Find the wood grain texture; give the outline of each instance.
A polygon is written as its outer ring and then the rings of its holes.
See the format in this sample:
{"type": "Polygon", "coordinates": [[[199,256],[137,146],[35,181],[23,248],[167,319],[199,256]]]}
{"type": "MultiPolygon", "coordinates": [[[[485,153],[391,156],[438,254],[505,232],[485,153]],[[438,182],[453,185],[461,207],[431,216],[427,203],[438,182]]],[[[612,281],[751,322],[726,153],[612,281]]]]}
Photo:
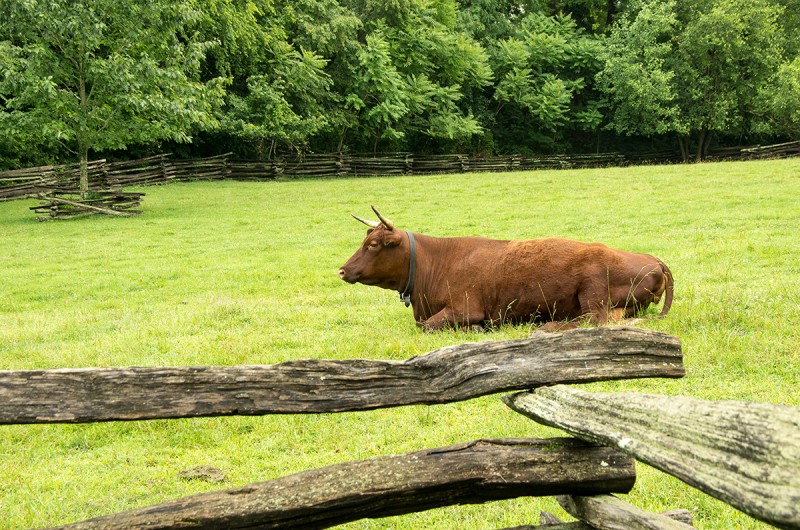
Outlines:
{"type": "Polygon", "coordinates": [[[191,527],[196,529],[241,528],[323,528],[364,518],[384,517],[455,504],[478,503],[521,496],[557,495],[562,493],[591,494],[629,491],[635,482],[634,460],[618,451],[573,439],[514,439],[482,440],[441,448],[334,465],[240,488],[191,496],[152,506],[72,524],[61,528],[89,530],[140,528],[150,529],[191,527]]]}
{"type": "Polygon", "coordinates": [[[652,513],[629,504],[611,495],[585,496],[573,496],[567,495],[558,497],[559,503],[569,514],[587,523],[593,528],[600,530],[688,530],[693,528],[690,517],[688,522],[675,518],[688,516],[688,511],[672,512],[668,515],[652,513]]]}
{"type": "MultiPolygon", "coordinates": [[[[553,515],[543,510],[540,515],[540,520],[538,525],[526,525],[502,529],[505,530],[596,530],[602,526],[594,526],[583,521],[565,522],[553,515]]],[[[691,515],[686,509],[665,511],[661,515],[670,519],[685,524],[681,528],[693,528],[693,523],[691,515]]],[[[615,498],[609,495],[599,495],[597,496],[588,497],[558,496],[557,498],[562,505],[566,502],[571,502],[571,499],[576,499],[593,498],[591,499],[615,498]]],[[[569,506],[564,507],[572,516],[577,517],[577,511],[573,512],[569,506]]],[[[633,530],[634,527],[623,526],[622,528],[633,530]]],[[[637,508],[627,505],[635,511],[637,508]]]]}
{"type": "Polygon", "coordinates": [[[74,423],[99,421],[286,413],[312,413],[354,411],[414,404],[437,404],[469,399],[492,393],[533,388],[543,385],[644,377],[681,377],[684,373],[679,339],[653,331],[623,327],[601,327],[550,334],[538,333],[527,339],[480,342],[447,347],[404,361],[363,360],[298,360],[275,365],[174,367],[90,368],[13,371],[0,371],[0,424],[27,423],[74,423]]]}
{"type": "Polygon", "coordinates": [[[616,447],[639,460],[670,474],[754,517],[781,528],[800,528],[800,409],[763,403],[727,401],[713,402],[678,396],[664,396],[629,393],[610,394],[590,393],[562,386],[556,386],[504,397],[504,401],[513,409],[544,424],[560,428],[582,439],[616,447]]]}

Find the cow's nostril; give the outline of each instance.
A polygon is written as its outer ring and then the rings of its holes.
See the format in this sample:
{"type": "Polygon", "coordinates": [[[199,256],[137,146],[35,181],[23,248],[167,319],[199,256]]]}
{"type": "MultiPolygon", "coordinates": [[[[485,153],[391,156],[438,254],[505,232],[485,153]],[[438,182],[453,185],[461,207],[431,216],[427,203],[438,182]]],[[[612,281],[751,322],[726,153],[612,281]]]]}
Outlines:
{"type": "Polygon", "coordinates": [[[340,268],[338,272],[338,277],[339,275],[340,279],[344,279],[345,275],[345,272],[343,268],[340,268]]]}

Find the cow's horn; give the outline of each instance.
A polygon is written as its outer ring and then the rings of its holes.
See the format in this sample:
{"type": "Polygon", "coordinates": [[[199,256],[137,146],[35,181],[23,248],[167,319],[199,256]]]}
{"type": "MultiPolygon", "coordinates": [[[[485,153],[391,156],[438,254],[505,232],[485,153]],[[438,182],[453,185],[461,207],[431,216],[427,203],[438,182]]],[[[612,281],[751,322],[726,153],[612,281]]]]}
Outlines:
{"type": "Polygon", "coordinates": [[[394,229],[394,225],[392,221],[382,216],[374,206],[371,206],[373,210],[378,217],[382,223],[388,230],[392,230],[394,229]]]}
{"type": "Polygon", "coordinates": [[[381,224],[378,222],[366,220],[354,214],[351,214],[355,219],[373,228],[377,228],[381,224]]]}

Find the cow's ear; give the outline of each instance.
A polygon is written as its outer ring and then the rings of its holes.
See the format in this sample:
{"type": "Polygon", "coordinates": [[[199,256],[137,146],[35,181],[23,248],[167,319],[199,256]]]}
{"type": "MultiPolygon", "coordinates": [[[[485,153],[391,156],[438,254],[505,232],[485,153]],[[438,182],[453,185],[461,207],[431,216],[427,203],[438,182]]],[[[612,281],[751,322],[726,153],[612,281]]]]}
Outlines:
{"type": "Polygon", "coordinates": [[[373,228],[369,228],[366,233],[367,233],[367,235],[371,234],[374,230],[373,228]]]}
{"type": "Polygon", "coordinates": [[[387,247],[391,247],[400,245],[402,238],[400,234],[396,231],[392,231],[385,234],[383,241],[383,245],[387,247]]]}

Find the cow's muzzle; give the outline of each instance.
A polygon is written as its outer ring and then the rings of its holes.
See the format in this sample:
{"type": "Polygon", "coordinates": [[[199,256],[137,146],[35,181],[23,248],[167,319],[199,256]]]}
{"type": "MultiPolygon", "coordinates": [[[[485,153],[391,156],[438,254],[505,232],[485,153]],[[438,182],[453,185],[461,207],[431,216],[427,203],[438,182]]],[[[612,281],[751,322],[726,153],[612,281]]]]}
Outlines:
{"type": "Polygon", "coordinates": [[[340,268],[338,271],[338,275],[340,279],[349,283],[355,283],[356,279],[350,275],[348,273],[344,268],[340,268]]]}

